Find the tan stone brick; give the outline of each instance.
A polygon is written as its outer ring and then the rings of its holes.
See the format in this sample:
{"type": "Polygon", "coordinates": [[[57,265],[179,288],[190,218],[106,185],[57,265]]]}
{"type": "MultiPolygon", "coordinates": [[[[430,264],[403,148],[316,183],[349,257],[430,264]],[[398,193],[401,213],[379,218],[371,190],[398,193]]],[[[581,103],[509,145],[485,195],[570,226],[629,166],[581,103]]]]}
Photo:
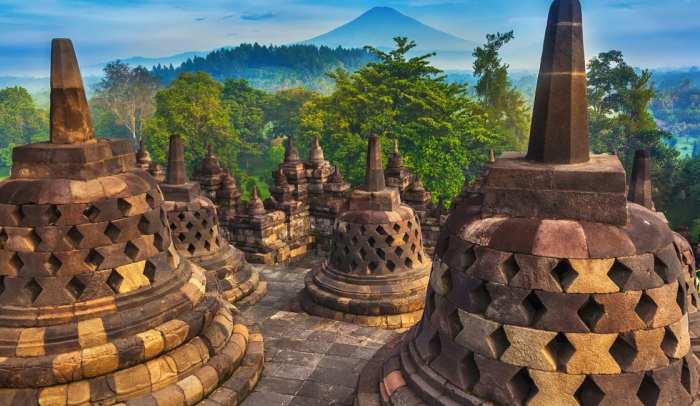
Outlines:
{"type": "Polygon", "coordinates": [[[156,401],[159,406],[174,406],[185,405],[185,398],[184,394],[179,386],[175,385],[170,385],[152,394],[156,401]]]}
{"type": "Polygon", "coordinates": [[[66,385],[59,385],[40,389],[38,396],[38,402],[40,406],[62,406],[66,405],[67,399],[66,389],[66,385]]]}
{"type": "Polygon", "coordinates": [[[500,324],[486,319],[480,316],[458,309],[458,314],[463,328],[455,338],[456,343],[472,351],[491,358],[497,358],[496,350],[489,342],[488,337],[500,327],[500,324]]]}
{"type": "Polygon", "coordinates": [[[144,349],[144,355],[145,359],[150,359],[154,357],[163,352],[165,346],[165,342],[162,335],[160,331],[154,330],[147,330],[147,331],[140,333],[136,335],[143,343],[144,349]]]}
{"type": "Polygon", "coordinates": [[[67,385],[67,406],[81,406],[89,403],[90,399],[90,387],[88,381],[80,381],[76,382],[73,382],[67,385]]]}
{"type": "Polygon", "coordinates": [[[389,397],[398,389],[407,385],[400,371],[396,370],[391,372],[383,378],[383,383],[389,397]]]}
{"type": "Polygon", "coordinates": [[[671,346],[667,348],[663,348],[668,356],[676,359],[680,359],[689,353],[691,346],[689,330],[689,319],[687,313],[680,321],[667,327],[677,339],[678,343],[676,346],[671,346]]]}
{"type": "Polygon", "coordinates": [[[149,369],[144,365],[137,365],[135,366],[124,370],[118,371],[113,374],[114,383],[114,387],[119,399],[125,399],[125,396],[132,396],[138,394],[142,394],[150,392],[151,385],[150,382],[149,369]]]}
{"type": "Polygon", "coordinates": [[[154,392],[177,381],[177,367],[174,360],[168,356],[162,356],[147,362],[146,366],[149,372],[151,387],[154,392]]]}
{"type": "Polygon", "coordinates": [[[203,385],[196,376],[190,375],[184,379],[177,382],[177,386],[180,387],[184,394],[186,403],[189,406],[191,406],[195,404],[203,398],[203,385]]]}
{"type": "Polygon", "coordinates": [[[554,339],[557,333],[548,331],[506,325],[504,329],[510,345],[501,356],[501,361],[509,364],[549,371],[555,371],[557,367],[556,359],[554,359],[553,354],[547,349],[547,345],[554,339]]]}
{"type": "Polygon", "coordinates": [[[682,317],[681,309],[676,302],[677,292],[679,288],[678,281],[653,289],[649,289],[644,292],[656,303],[656,311],[649,327],[660,327],[672,324],[678,322],[682,317]]]}
{"type": "Polygon", "coordinates": [[[72,352],[59,354],[52,360],[52,371],[58,382],[65,383],[74,381],[82,378],[82,360],[80,351],[76,351],[72,352]]]}
{"type": "Polygon", "coordinates": [[[102,318],[94,318],[78,322],[78,337],[81,348],[86,348],[106,344],[108,340],[103,324],[102,318]]]}
{"type": "Polygon", "coordinates": [[[45,328],[27,328],[21,329],[16,350],[16,355],[20,357],[42,356],[45,354],[44,341],[45,328]]]}
{"type": "Polygon", "coordinates": [[[625,333],[624,336],[628,342],[632,342],[636,352],[631,356],[619,359],[621,366],[625,372],[638,372],[656,369],[661,367],[668,366],[669,362],[662,348],[662,343],[665,333],[665,328],[647,330],[638,330],[633,332],[625,333]]]}
{"type": "Polygon", "coordinates": [[[204,393],[207,394],[213,391],[217,386],[219,382],[219,376],[215,368],[208,365],[206,365],[199,369],[195,374],[198,378],[202,384],[204,393]]]}
{"type": "Polygon", "coordinates": [[[619,336],[615,334],[566,333],[566,337],[575,349],[573,353],[566,364],[566,372],[572,374],[620,374],[621,368],[609,352],[610,348],[619,336]]]}
{"type": "Polygon", "coordinates": [[[115,345],[111,343],[86,349],[81,352],[82,362],[83,377],[93,377],[106,374],[115,370],[118,368],[118,351],[115,345]]]}
{"type": "Polygon", "coordinates": [[[165,341],[165,350],[168,351],[182,344],[189,332],[189,325],[183,321],[175,319],[176,320],[171,320],[155,328],[162,333],[165,341]]]}
{"type": "Polygon", "coordinates": [[[600,260],[596,259],[580,260],[571,259],[569,262],[577,274],[566,290],[567,293],[610,293],[619,292],[619,288],[607,274],[614,263],[615,259],[604,259],[600,260]]]}
{"type": "Polygon", "coordinates": [[[585,375],[572,375],[554,372],[548,372],[531,369],[528,372],[537,387],[537,391],[534,397],[528,401],[528,406],[547,406],[551,405],[564,406],[577,406],[580,404],[574,396],[580,386],[585,378],[585,375]]]}
{"type": "Polygon", "coordinates": [[[143,274],[146,261],[137,262],[115,268],[115,271],[121,275],[123,279],[119,286],[119,293],[122,294],[126,293],[150,286],[150,282],[147,277],[143,274]]]}

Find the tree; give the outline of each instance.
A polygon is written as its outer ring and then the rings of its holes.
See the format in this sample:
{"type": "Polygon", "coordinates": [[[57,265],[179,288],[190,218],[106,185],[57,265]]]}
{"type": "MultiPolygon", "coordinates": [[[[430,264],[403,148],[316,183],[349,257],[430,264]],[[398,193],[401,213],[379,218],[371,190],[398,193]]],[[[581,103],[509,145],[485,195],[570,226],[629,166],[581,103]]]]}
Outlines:
{"type": "Polygon", "coordinates": [[[353,74],[340,70],[331,73],[337,88],[332,94],[309,101],[303,106],[300,122],[302,134],[308,139],[313,136],[320,136],[328,158],[340,166],[343,174],[357,185],[363,178],[367,135],[382,135],[387,153],[394,138],[399,138],[405,164],[425,182],[436,198],[453,196],[459,192],[466,172],[472,166],[485,160],[487,146],[499,142],[486,128],[486,117],[482,109],[468,97],[465,85],[447,82],[441,71],[430,64],[431,54],[408,58],[406,54],[417,45],[406,38],[397,37],[395,49],[385,52],[372,47],[365,48],[377,59],[353,74]]]}
{"type": "Polygon", "coordinates": [[[104,69],[104,77],[98,85],[93,100],[94,104],[112,113],[116,119],[116,123],[127,128],[135,144],[139,143],[142,131],[145,124],[155,111],[154,98],[159,86],[159,80],[151,75],[147,69],[141,66],[131,68],[126,64],[118,60],[106,65],[104,69]]]}
{"type": "Polygon", "coordinates": [[[148,123],[145,140],[155,159],[161,162],[166,161],[169,136],[174,133],[182,136],[185,143],[185,158],[190,168],[206,154],[206,144],[211,144],[216,151],[223,165],[229,168],[236,168],[236,158],[239,141],[238,135],[231,125],[229,114],[222,100],[224,86],[205,73],[184,73],[169,86],[156,94],[156,112],[148,123]]]}
{"type": "Polygon", "coordinates": [[[48,140],[48,115],[46,111],[37,108],[31,96],[25,88],[19,86],[0,89],[0,171],[4,174],[12,165],[11,153],[14,146],[48,140]]]}
{"type": "Polygon", "coordinates": [[[502,62],[499,53],[502,47],[514,39],[514,33],[511,31],[506,33],[486,34],[487,41],[483,46],[477,47],[473,53],[475,60],[473,64],[474,75],[477,79],[475,92],[480,102],[488,114],[490,128],[501,133],[507,144],[498,147],[521,149],[525,147],[528,139],[530,119],[529,108],[522,93],[514,87],[508,78],[509,65],[502,62]]]}

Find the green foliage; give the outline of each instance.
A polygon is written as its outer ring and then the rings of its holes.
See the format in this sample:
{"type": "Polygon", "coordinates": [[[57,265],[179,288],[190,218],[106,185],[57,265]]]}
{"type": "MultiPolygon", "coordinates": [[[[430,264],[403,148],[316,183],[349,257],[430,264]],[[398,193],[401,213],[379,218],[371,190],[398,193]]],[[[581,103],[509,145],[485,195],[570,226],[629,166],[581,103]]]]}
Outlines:
{"type": "Polygon", "coordinates": [[[169,138],[171,134],[178,134],[183,138],[185,145],[185,157],[190,170],[206,153],[206,145],[211,144],[217,152],[223,165],[232,169],[236,164],[236,157],[239,146],[239,137],[232,127],[226,106],[222,99],[224,86],[204,73],[184,73],[167,88],[158,92],[156,96],[156,112],[147,125],[145,139],[148,146],[157,161],[166,162],[169,138]]]}
{"type": "Polygon", "coordinates": [[[14,147],[18,145],[48,140],[48,112],[37,108],[28,91],[22,87],[8,87],[0,90],[0,176],[6,176],[12,164],[11,154],[14,147]]]}
{"type": "Polygon", "coordinates": [[[353,74],[338,69],[329,76],[335,80],[336,90],[331,95],[310,101],[302,107],[301,130],[307,141],[314,136],[321,137],[327,159],[340,166],[343,174],[356,185],[363,180],[367,137],[372,134],[383,136],[386,153],[393,138],[399,139],[405,164],[422,179],[435,196],[449,198],[458,193],[463,183],[465,172],[471,167],[475,167],[485,159],[487,146],[501,142],[495,135],[486,129],[486,116],[478,104],[468,98],[465,85],[447,83],[440,70],[429,63],[430,54],[407,59],[407,54],[416,44],[402,37],[395,38],[396,48],[388,53],[371,47],[366,48],[377,59],[353,74]]]}
{"type": "Polygon", "coordinates": [[[206,72],[219,81],[230,79],[245,79],[256,87],[271,91],[299,87],[303,87],[312,90],[326,92],[331,90],[331,84],[325,74],[334,69],[341,68],[353,71],[363,66],[373,58],[363,49],[347,49],[339,48],[333,49],[323,46],[301,45],[266,46],[255,43],[220,49],[211,52],[205,57],[196,57],[185,62],[176,68],[172,66],[157,66],[151,71],[164,84],[168,84],[184,72],[206,72]]]}
{"type": "Polygon", "coordinates": [[[648,149],[654,162],[652,177],[655,187],[655,202],[660,210],[668,208],[673,196],[673,190],[679,169],[678,152],[670,146],[671,134],[663,131],[658,128],[648,108],[655,93],[651,85],[651,73],[645,69],[639,73],[625,62],[621,52],[615,50],[599,54],[588,63],[588,83],[589,117],[591,149],[596,153],[616,153],[630,175],[635,151],[639,149],[648,149]]]}
{"type": "Polygon", "coordinates": [[[502,62],[499,53],[502,47],[514,39],[513,31],[505,33],[488,34],[486,43],[482,46],[476,48],[473,54],[475,58],[473,66],[474,76],[477,80],[475,91],[480,102],[487,112],[489,129],[500,134],[500,138],[505,139],[505,145],[500,145],[501,149],[523,149],[526,145],[528,140],[530,119],[529,107],[523,95],[517,88],[513,86],[508,77],[508,65],[502,62]]]}

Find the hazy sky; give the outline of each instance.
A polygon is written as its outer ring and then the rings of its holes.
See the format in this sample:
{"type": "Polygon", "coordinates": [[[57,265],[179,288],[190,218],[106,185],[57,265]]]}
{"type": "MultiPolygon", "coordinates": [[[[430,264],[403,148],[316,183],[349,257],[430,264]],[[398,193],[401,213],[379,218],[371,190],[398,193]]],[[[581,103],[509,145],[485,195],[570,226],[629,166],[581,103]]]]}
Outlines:
{"type": "MultiPolygon", "coordinates": [[[[130,56],[165,56],[179,52],[209,50],[219,47],[252,41],[280,44],[304,40],[326,32],[352,19],[373,6],[390,6],[431,26],[470,40],[481,42],[487,32],[515,30],[517,40],[507,47],[506,59],[514,68],[537,68],[549,0],[396,0],[392,1],[338,0],[317,1],[313,0],[216,0],[212,1],[126,0],[0,0],[0,74],[40,75],[47,72],[50,39],[54,37],[69,37],[73,39],[82,64],[87,65],[130,56]]],[[[604,50],[621,49],[632,64],[644,67],[670,67],[700,65],[700,0],[583,0],[587,56],[604,50]]]]}

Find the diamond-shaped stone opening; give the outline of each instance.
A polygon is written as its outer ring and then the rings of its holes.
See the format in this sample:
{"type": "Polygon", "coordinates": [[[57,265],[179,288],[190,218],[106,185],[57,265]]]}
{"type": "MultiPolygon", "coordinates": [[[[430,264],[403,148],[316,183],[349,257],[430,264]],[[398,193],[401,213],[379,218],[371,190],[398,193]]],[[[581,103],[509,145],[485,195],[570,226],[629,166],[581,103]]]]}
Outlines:
{"type": "Polygon", "coordinates": [[[408,268],[413,268],[413,262],[410,258],[406,258],[404,262],[405,266],[408,268]]]}
{"type": "Polygon", "coordinates": [[[171,223],[170,222],[169,227],[172,230],[170,231],[175,231],[177,227],[175,223],[171,223]]]}
{"type": "Polygon", "coordinates": [[[672,272],[669,272],[668,266],[657,257],[655,255],[654,260],[654,271],[657,275],[663,279],[665,283],[672,283],[673,281],[674,280],[670,280],[669,275],[672,272]]]}
{"type": "Polygon", "coordinates": [[[130,241],[126,244],[124,253],[130,258],[134,260],[139,256],[140,250],[139,248],[130,241]]]}
{"type": "Polygon", "coordinates": [[[528,315],[529,321],[529,325],[531,326],[538,322],[547,310],[546,308],[535,292],[534,290],[523,300],[522,305],[528,315]]]}
{"type": "Polygon", "coordinates": [[[369,246],[374,248],[376,243],[376,241],[373,237],[369,237],[367,241],[368,241],[369,246]]]}
{"type": "Polygon", "coordinates": [[[343,247],[343,251],[347,257],[348,254],[349,256],[350,251],[348,247],[349,246],[345,246],[343,247]]]}
{"type": "Polygon", "coordinates": [[[407,227],[410,231],[413,227],[413,223],[410,221],[408,221],[407,223],[407,227]]]}
{"type": "Polygon", "coordinates": [[[597,323],[604,314],[605,308],[595,300],[594,296],[591,295],[583,306],[577,312],[582,321],[586,324],[590,331],[593,331],[597,323]]]}
{"type": "Polygon", "coordinates": [[[357,245],[358,241],[359,241],[357,237],[355,236],[354,235],[351,239],[353,245],[357,245]]]}
{"type": "Polygon", "coordinates": [[[563,290],[567,290],[571,285],[578,275],[571,265],[568,260],[564,259],[559,262],[552,270],[552,274],[556,279],[559,283],[563,290]]]}
{"type": "Polygon", "coordinates": [[[466,270],[473,265],[476,261],[476,257],[475,252],[473,246],[472,246],[467,249],[466,249],[462,255],[461,263],[464,265],[464,270],[466,270]]]}
{"type": "Polygon", "coordinates": [[[554,360],[556,360],[558,370],[562,371],[566,371],[566,365],[575,351],[575,347],[569,341],[564,333],[559,333],[547,344],[546,348],[549,352],[554,360]]]}
{"type": "Polygon", "coordinates": [[[200,232],[197,232],[195,235],[195,239],[197,240],[201,240],[203,236],[200,232]]]}
{"type": "Polygon", "coordinates": [[[607,275],[621,290],[625,290],[626,285],[633,272],[631,269],[619,261],[616,260],[607,275]]]}
{"type": "Polygon", "coordinates": [[[678,338],[676,336],[670,328],[666,326],[664,335],[661,346],[667,356],[671,357],[675,354],[679,344],[678,338]]]}
{"type": "Polygon", "coordinates": [[[146,216],[142,215],[140,218],[138,226],[140,232],[144,234],[149,234],[150,225],[151,223],[149,220],[146,216]]]}
{"type": "Polygon", "coordinates": [[[586,376],[586,377],[575,393],[574,396],[577,401],[582,405],[598,405],[604,400],[605,394],[599,386],[595,382],[590,376],[586,376]]]}
{"type": "Polygon", "coordinates": [[[660,389],[650,374],[647,373],[642,380],[636,395],[641,402],[646,406],[657,405],[659,399],[660,393],[660,389]]]}
{"type": "Polygon", "coordinates": [[[99,208],[93,205],[89,205],[83,210],[83,215],[87,218],[92,222],[94,222],[97,217],[99,216],[100,212],[99,208]]]}
{"type": "Polygon", "coordinates": [[[208,227],[209,223],[207,220],[208,219],[203,219],[201,222],[202,227],[204,228],[208,227]]]}
{"type": "Polygon", "coordinates": [[[151,192],[147,193],[145,198],[147,203],[151,209],[154,209],[155,207],[155,200],[151,193],[149,193],[151,192]]]}
{"type": "Polygon", "coordinates": [[[46,267],[48,271],[52,274],[54,274],[61,268],[62,264],[62,262],[53,254],[52,254],[48,257],[46,267]]]}
{"type": "Polygon", "coordinates": [[[393,228],[394,231],[398,233],[401,229],[401,226],[397,223],[395,223],[392,228],[393,228]]]}
{"type": "Polygon", "coordinates": [[[70,229],[66,234],[72,244],[74,248],[78,248],[85,237],[83,235],[76,226],[70,228],[70,229]]]}
{"type": "Polygon", "coordinates": [[[357,270],[358,266],[357,262],[353,259],[351,262],[351,269],[354,270],[352,271],[357,270]]]}
{"type": "Polygon", "coordinates": [[[17,253],[15,253],[11,258],[8,263],[11,268],[16,272],[19,272],[24,265],[23,261],[21,259],[17,253]]]}
{"type": "Polygon", "coordinates": [[[491,297],[486,287],[486,284],[482,282],[475,286],[468,292],[468,296],[470,304],[468,311],[475,313],[481,314],[485,313],[491,301],[491,297]]]}
{"type": "Polygon", "coordinates": [[[180,212],[177,217],[180,221],[184,221],[186,217],[185,213],[184,212],[180,212]]]}
{"type": "Polygon", "coordinates": [[[417,258],[419,263],[423,263],[423,257],[420,252],[417,254],[417,258]]]}
{"type": "Polygon", "coordinates": [[[32,230],[27,237],[27,241],[36,251],[36,248],[42,241],[41,237],[37,234],[35,229],[32,229],[32,230]]]}
{"type": "Polygon", "coordinates": [[[408,242],[410,238],[408,234],[409,233],[404,233],[403,237],[402,238],[403,242],[406,243],[408,242]]]}
{"type": "Polygon", "coordinates": [[[124,279],[116,270],[113,270],[110,274],[107,280],[107,284],[115,293],[119,293],[119,289],[121,284],[124,279]]]}
{"type": "Polygon", "coordinates": [[[386,259],[386,255],[384,250],[380,248],[377,248],[375,251],[378,257],[384,260],[386,259]]]}
{"type": "Polygon", "coordinates": [[[191,254],[189,255],[193,255],[196,249],[194,245],[193,244],[189,244],[187,248],[187,251],[191,254]]]}
{"type": "Polygon", "coordinates": [[[195,211],[193,215],[194,215],[195,218],[200,219],[201,217],[201,213],[199,211],[195,211]]]}
{"type": "Polygon", "coordinates": [[[5,280],[5,276],[0,276],[0,294],[1,296],[3,292],[4,294],[5,288],[4,282],[5,280]]]}
{"type": "Polygon", "coordinates": [[[520,271],[520,267],[517,262],[515,255],[510,255],[507,260],[502,263],[502,268],[506,276],[508,281],[509,281],[520,271]]]}
{"type": "Polygon", "coordinates": [[[681,311],[681,314],[685,315],[687,311],[687,293],[684,284],[679,283],[678,285],[676,297],[676,303],[681,311]]]}
{"type": "Polygon", "coordinates": [[[105,230],[105,235],[107,235],[112,241],[113,242],[117,242],[121,234],[121,230],[113,224],[109,223],[105,230]]]}
{"type": "Polygon", "coordinates": [[[364,248],[364,247],[360,249],[359,252],[360,255],[363,260],[366,260],[366,257],[367,253],[365,249],[364,248]]]}
{"type": "Polygon", "coordinates": [[[507,385],[511,392],[516,404],[524,404],[536,394],[538,390],[534,382],[531,378],[526,368],[521,368],[518,373],[513,376],[507,385]]]}
{"type": "Polygon", "coordinates": [[[0,249],[4,249],[5,245],[6,244],[8,239],[8,235],[5,229],[3,228],[1,229],[0,230],[0,249]]]}
{"type": "Polygon", "coordinates": [[[447,315],[447,332],[450,337],[454,340],[454,339],[464,328],[459,317],[457,309],[456,308],[447,315]]]}
{"type": "Polygon", "coordinates": [[[133,207],[132,204],[125,199],[121,198],[120,197],[117,201],[117,206],[123,215],[124,216],[128,216],[131,209],[133,207]]]}
{"type": "Polygon", "coordinates": [[[168,247],[164,247],[164,240],[160,234],[154,234],[153,236],[153,240],[154,246],[157,250],[162,251],[166,249],[168,247]]]}
{"type": "Polygon", "coordinates": [[[414,235],[417,239],[419,236],[419,230],[417,229],[415,230],[414,231],[414,235]]]}
{"type": "Polygon", "coordinates": [[[658,308],[657,304],[645,293],[641,297],[635,309],[636,314],[640,317],[640,319],[648,325],[651,323],[655,316],[658,308]]]}
{"type": "Polygon", "coordinates": [[[186,240],[187,236],[183,233],[179,233],[177,236],[178,240],[182,242],[184,242],[186,240]]]}
{"type": "Polygon", "coordinates": [[[47,209],[47,213],[48,223],[52,225],[56,224],[60,218],[61,217],[61,213],[58,209],[56,205],[49,205],[47,209]]]}
{"type": "Polygon", "coordinates": [[[31,302],[34,303],[38,297],[41,293],[43,289],[36,280],[32,278],[25,286],[25,289],[28,291],[31,302]]]}
{"type": "Polygon", "coordinates": [[[189,221],[186,225],[186,227],[189,231],[190,230],[194,227],[194,224],[190,222],[189,221]]]}
{"type": "Polygon", "coordinates": [[[77,277],[73,277],[66,286],[66,290],[76,299],[79,299],[87,286],[77,277]]]}
{"type": "Polygon", "coordinates": [[[386,243],[391,246],[395,241],[394,237],[393,237],[390,235],[386,237],[385,240],[386,243]]]}
{"type": "Polygon", "coordinates": [[[386,263],[387,269],[389,269],[390,272],[394,272],[396,265],[392,260],[388,260],[386,263]]]}
{"type": "Polygon", "coordinates": [[[101,265],[104,260],[104,258],[97,250],[91,249],[89,253],[86,258],[85,262],[89,265],[91,265],[97,268],[101,265]]]}
{"type": "Polygon", "coordinates": [[[479,370],[475,361],[475,357],[473,352],[471,352],[462,359],[459,365],[460,373],[463,379],[462,380],[463,384],[465,384],[467,390],[471,390],[474,386],[478,382],[480,377],[479,370]]]}
{"type": "Polygon", "coordinates": [[[638,352],[635,346],[630,342],[629,342],[627,337],[621,334],[615,341],[611,347],[609,351],[612,356],[620,366],[620,367],[624,369],[633,363],[636,356],[638,352]]]}
{"type": "Polygon", "coordinates": [[[412,253],[415,253],[417,248],[415,244],[412,244],[410,248],[412,253]]]}
{"type": "Polygon", "coordinates": [[[387,234],[383,227],[380,224],[378,227],[377,225],[376,232],[380,235],[385,235],[387,234]]]}
{"type": "Polygon", "coordinates": [[[211,243],[209,241],[205,241],[204,244],[204,246],[205,250],[210,251],[211,249],[211,243]]]}
{"type": "Polygon", "coordinates": [[[379,266],[378,263],[372,261],[368,263],[368,269],[371,271],[375,271],[378,267],[379,266]]]}
{"type": "Polygon", "coordinates": [[[490,334],[488,338],[487,337],[489,347],[491,347],[496,359],[499,359],[500,357],[510,345],[510,343],[504,330],[502,326],[500,327],[490,334]]]}
{"type": "Polygon", "coordinates": [[[360,232],[361,234],[365,234],[367,231],[366,227],[363,224],[360,228],[360,232]]]}
{"type": "Polygon", "coordinates": [[[401,257],[404,252],[404,251],[402,247],[397,247],[395,250],[395,254],[399,257],[401,257]]]}
{"type": "Polygon", "coordinates": [[[691,376],[690,367],[687,358],[683,358],[683,364],[681,372],[681,382],[688,394],[693,395],[692,388],[691,376]]]}
{"type": "Polygon", "coordinates": [[[151,284],[155,284],[157,268],[151,261],[147,261],[145,265],[143,275],[148,279],[151,284]]]}

